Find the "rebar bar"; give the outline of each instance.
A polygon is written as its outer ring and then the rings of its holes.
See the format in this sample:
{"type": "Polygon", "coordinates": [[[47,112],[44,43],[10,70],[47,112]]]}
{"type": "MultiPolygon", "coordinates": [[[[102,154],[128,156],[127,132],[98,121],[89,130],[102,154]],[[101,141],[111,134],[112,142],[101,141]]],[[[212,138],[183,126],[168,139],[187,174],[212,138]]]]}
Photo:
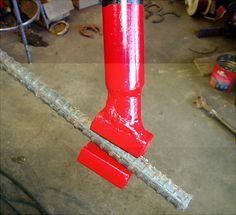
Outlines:
{"type": "Polygon", "coordinates": [[[0,49],[0,69],[1,69],[17,79],[19,82],[32,92],[45,103],[47,104],[76,128],[78,129],[93,142],[97,144],[97,145],[120,163],[126,167],[150,187],[152,188],[178,209],[185,210],[188,206],[193,196],[187,193],[176,185],[149,162],[146,158],[142,156],[138,158],[135,157],[121,149],[102,137],[90,130],[90,125],[91,121],[78,109],[74,107],[63,97],[58,94],[58,92],[50,88],[38,79],[34,74],[17,62],[5,52],[0,49]]]}

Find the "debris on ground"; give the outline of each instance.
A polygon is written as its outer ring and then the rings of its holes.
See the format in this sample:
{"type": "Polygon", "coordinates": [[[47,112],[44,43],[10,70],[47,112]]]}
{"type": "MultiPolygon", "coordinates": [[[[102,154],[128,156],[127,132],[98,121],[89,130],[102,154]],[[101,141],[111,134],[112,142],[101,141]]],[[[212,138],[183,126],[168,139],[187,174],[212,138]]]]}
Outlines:
{"type": "MultiPolygon", "coordinates": [[[[26,34],[29,46],[30,45],[36,47],[47,47],[49,45],[45,40],[44,42],[43,37],[34,32],[32,29],[28,29],[27,31],[26,29],[26,34]]],[[[23,43],[22,40],[21,35],[22,34],[18,33],[20,42],[23,43]]]]}
{"type": "Polygon", "coordinates": [[[97,34],[101,35],[101,30],[97,25],[93,24],[88,24],[90,25],[83,25],[79,26],[79,32],[82,36],[90,38],[93,38],[94,36],[95,35],[93,33],[97,34]],[[94,32],[92,33],[88,33],[90,32],[94,32]]]}
{"type": "Polygon", "coordinates": [[[175,18],[180,18],[180,15],[176,13],[171,11],[167,12],[163,12],[163,7],[159,5],[156,3],[154,3],[150,0],[146,0],[145,2],[144,0],[145,17],[145,19],[149,19],[150,17],[151,22],[154,23],[154,24],[163,22],[165,20],[165,16],[167,15],[171,15],[177,17],[175,18]]]}
{"type": "Polygon", "coordinates": [[[11,160],[16,163],[21,164],[22,164],[28,159],[24,156],[19,156],[15,157],[12,157],[11,160]]]}
{"type": "Polygon", "coordinates": [[[216,110],[212,108],[202,96],[198,96],[196,100],[194,102],[195,106],[200,109],[202,109],[208,113],[211,117],[216,119],[218,121],[231,132],[235,135],[236,135],[236,129],[220,115],[216,110]]]}

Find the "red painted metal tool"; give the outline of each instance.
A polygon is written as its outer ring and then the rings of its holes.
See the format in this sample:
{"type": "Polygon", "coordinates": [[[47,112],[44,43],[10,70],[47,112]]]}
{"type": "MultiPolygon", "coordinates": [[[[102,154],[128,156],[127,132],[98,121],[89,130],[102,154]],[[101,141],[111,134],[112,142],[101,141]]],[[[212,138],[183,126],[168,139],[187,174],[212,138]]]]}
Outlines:
{"type": "MultiPolygon", "coordinates": [[[[153,137],[151,133],[144,129],[141,117],[141,94],[144,83],[144,9],[142,0],[105,0],[103,3],[103,19],[104,39],[105,61],[105,70],[106,84],[108,91],[108,96],[106,106],[95,118],[91,126],[91,130],[110,141],[131,154],[136,157],[144,155],[148,148],[153,137]]],[[[87,146],[83,148],[78,158],[80,162],[118,187],[122,188],[127,184],[131,174],[128,170],[100,149],[96,147],[94,143],[90,142],[87,146]]]]}

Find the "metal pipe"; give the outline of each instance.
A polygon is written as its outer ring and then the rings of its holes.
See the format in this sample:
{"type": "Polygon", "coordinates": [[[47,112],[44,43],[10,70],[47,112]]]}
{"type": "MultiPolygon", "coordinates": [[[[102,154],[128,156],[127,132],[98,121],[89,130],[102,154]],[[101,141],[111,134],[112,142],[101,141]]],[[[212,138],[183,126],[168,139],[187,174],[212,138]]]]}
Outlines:
{"type": "Polygon", "coordinates": [[[48,28],[49,30],[49,22],[47,18],[45,10],[41,2],[41,0],[35,0],[36,2],[36,4],[37,2],[40,8],[40,12],[45,24],[47,30],[48,28]]]}
{"type": "Polygon", "coordinates": [[[90,130],[90,120],[78,109],[72,106],[65,98],[61,96],[55,91],[39,80],[34,74],[17,62],[5,52],[0,49],[0,69],[1,69],[17,79],[19,82],[32,92],[45,103],[47,104],[76,128],[78,129],[93,142],[97,144],[102,149],[135,174],[139,178],[150,187],[152,188],[168,201],[179,209],[182,210],[186,210],[193,196],[187,193],[176,185],[169,179],[152,165],[146,158],[142,156],[138,158],[135,157],[121,149],[102,137],[90,130]]]}
{"type": "Polygon", "coordinates": [[[211,117],[216,119],[217,120],[231,132],[235,135],[236,135],[236,129],[227,121],[214,109],[212,108],[202,96],[198,96],[195,102],[194,102],[197,108],[199,108],[205,110],[211,117]]]}
{"type": "Polygon", "coordinates": [[[24,45],[28,61],[29,64],[32,64],[32,58],[29,48],[27,39],[25,31],[21,17],[20,12],[17,1],[16,0],[12,0],[13,5],[15,14],[16,15],[19,26],[21,33],[22,40],[24,45]]]}
{"type": "Polygon", "coordinates": [[[119,1],[103,0],[103,25],[105,68],[105,74],[106,84],[108,92],[108,96],[105,108],[97,114],[91,125],[91,129],[95,132],[108,139],[118,146],[136,157],[144,155],[150,145],[153,135],[144,128],[141,115],[141,99],[142,89],[144,85],[144,9],[142,0],[125,0],[119,1]]]}

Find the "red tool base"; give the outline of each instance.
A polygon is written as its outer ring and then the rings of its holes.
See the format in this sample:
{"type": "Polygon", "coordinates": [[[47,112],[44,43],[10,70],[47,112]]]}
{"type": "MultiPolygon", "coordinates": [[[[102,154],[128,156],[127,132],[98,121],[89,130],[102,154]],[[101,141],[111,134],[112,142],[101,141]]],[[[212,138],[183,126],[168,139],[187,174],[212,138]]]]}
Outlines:
{"type": "Polygon", "coordinates": [[[108,155],[107,153],[102,150],[95,144],[91,142],[89,142],[81,151],[78,157],[78,162],[82,163],[82,164],[98,174],[113,184],[121,189],[125,187],[132,175],[132,173],[125,167],[119,163],[113,158],[108,155]]]}
{"type": "Polygon", "coordinates": [[[92,123],[91,128],[95,133],[97,133],[104,138],[110,141],[119,147],[136,157],[139,157],[145,154],[153,138],[153,134],[144,129],[144,127],[140,125],[134,126],[133,127],[129,126],[129,127],[119,121],[114,122],[116,121],[110,122],[108,121],[106,116],[106,112],[101,111],[95,118],[92,123]]]}

